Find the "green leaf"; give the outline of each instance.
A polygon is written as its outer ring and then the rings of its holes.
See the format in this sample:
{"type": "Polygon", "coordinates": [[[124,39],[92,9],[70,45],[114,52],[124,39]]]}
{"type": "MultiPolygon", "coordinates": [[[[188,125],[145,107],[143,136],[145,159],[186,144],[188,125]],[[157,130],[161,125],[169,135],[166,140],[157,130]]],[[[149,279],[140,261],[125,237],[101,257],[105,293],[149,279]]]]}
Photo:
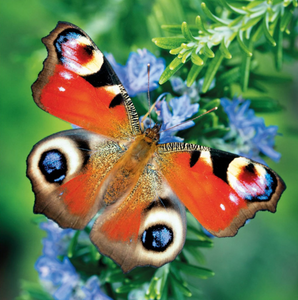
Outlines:
{"type": "Polygon", "coordinates": [[[203,53],[208,57],[210,58],[214,58],[214,56],[215,56],[213,51],[208,47],[207,43],[206,43],[203,49],[203,53]]]}
{"type": "Polygon", "coordinates": [[[170,281],[171,291],[173,295],[175,300],[185,300],[183,292],[177,287],[176,282],[172,277],[170,277],[170,281]]]}
{"type": "Polygon", "coordinates": [[[186,256],[188,261],[192,261],[193,259],[199,264],[204,264],[206,261],[204,256],[202,252],[197,248],[191,247],[187,247],[189,248],[184,247],[183,250],[184,255],[186,256]]]}
{"type": "Polygon", "coordinates": [[[240,77],[240,67],[235,67],[227,71],[220,75],[217,79],[217,88],[222,87],[222,88],[231,84],[238,81],[240,77]]]}
{"type": "Polygon", "coordinates": [[[250,86],[255,89],[263,93],[267,93],[268,91],[268,89],[258,81],[253,78],[250,78],[250,86]]]}
{"type": "Polygon", "coordinates": [[[252,27],[259,22],[262,18],[262,16],[260,16],[250,19],[244,24],[240,27],[240,30],[245,31],[252,27]]]}
{"type": "Polygon", "coordinates": [[[176,260],[172,262],[173,265],[182,272],[189,275],[200,278],[204,279],[214,276],[214,272],[208,269],[191,265],[190,265],[176,260]]]}
{"type": "Polygon", "coordinates": [[[211,128],[206,128],[202,130],[202,135],[203,135],[209,138],[222,137],[227,134],[230,130],[231,129],[224,127],[226,126],[220,125],[219,126],[211,128]]]}
{"type": "Polygon", "coordinates": [[[250,71],[250,67],[251,57],[246,55],[243,55],[242,60],[241,69],[240,67],[241,72],[240,77],[242,91],[245,92],[247,91],[248,84],[250,71]]]}
{"type": "MultiPolygon", "coordinates": [[[[210,240],[203,231],[199,230],[199,229],[192,226],[190,226],[187,222],[187,233],[190,234],[194,234],[197,239],[201,241],[210,241],[210,240]]],[[[188,235],[187,236],[188,238],[188,235]]]]}
{"type": "Polygon", "coordinates": [[[243,16],[240,16],[236,18],[229,23],[228,26],[229,27],[231,28],[237,25],[243,20],[243,16]]]}
{"type": "MultiPolygon", "coordinates": [[[[191,56],[192,50],[193,49],[190,49],[186,51],[181,55],[181,59],[182,63],[185,63],[190,56],[191,56]]],[[[179,58],[179,55],[178,56],[179,58]]]]}
{"type": "Polygon", "coordinates": [[[283,57],[283,32],[281,29],[281,20],[279,19],[278,23],[275,30],[274,35],[276,41],[276,45],[277,45],[274,50],[275,57],[275,61],[276,69],[279,71],[281,71],[282,67],[283,57]]]}
{"type": "Polygon", "coordinates": [[[224,38],[221,42],[221,43],[219,48],[224,57],[228,59],[231,59],[232,57],[231,53],[229,52],[225,44],[224,38]]]}
{"type": "Polygon", "coordinates": [[[253,42],[254,42],[258,41],[261,37],[263,33],[263,28],[262,24],[264,23],[260,22],[258,23],[260,24],[257,24],[255,31],[252,37],[251,38],[253,42]]]}
{"type": "MultiPolygon", "coordinates": [[[[245,53],[242,57],[242,61],[240,69],[240,81],[243,93],[244,92],[246,92],[248,86],[250,73],[251,58],[252,58],[251,56],[247,56],[245,53]]],[[[253,44],[251,40],[248,40],[248,47],[249,51],[252,51],[252,46],[253,44]]]]}
{"type": "Polygon", "coordinates": [[[249,48],[247,47],[243,41],[243,35],[242,37],[243,32],[241,31],[239,31],[237,35],[237,40],[239,44],[239,45],[244,52],[244,54],[245,52],[247,56],[251,56],[253,55],[249,48]]]}
{"type": "Polygon", "coordinates": [[[284,32],[286,29],[293,15],[291,10],[287,8],[285,10],[284,8],[284,13],[281,18],[281,23],[280,27],[282,32],[284,32]]]}
{"type": "Polygon", "coordinates": [[[172,62],[175,60],[177,60],[172,64],[175,65],[175,68],[171,69],[170,66],[171,64],[167,66],[163,73],[162,74],[159,80],[159,84],[163,84],[164,83],[174,74],[183,66],[182,60],[176,57],[172,62]]]}
{"type": "Polygon", "coordinates": [[[130,284],[123,284],[123,285],[117,288],[116,288],[115,292],[120,294],[123,293],[127,293],[136,288],[138,288],[138,285],[130,284]]]}
{"type": "Polygon", "coordinates": [[[213,108],[221,106],[220,105],[220,99],[216,98],[218,99],[215,99],[209,102],[205,105],[202,108],[207,111],[213,108]]]}
{"type": "Polygon", "coordinates": [[[170,266],[170,264],[169,263],[157,269],[154,276],[157,278],[158,278],[158,280],[156,284],[156,289],[157,299],[160,299],[161,297],[164,293],[165,288],[169,272],[170,266]]]}
{"type": "Polygon", "coordinates": [[[206,65],[204,64],[203,64],[199,66],[195,64],[193,64],[187,76],[187,78],[186,82],[188,87],[189,87],[193,84],[200,72],[203,68],[206,65]]]}
{"type": "Polygon", "coordinates": [[[155,299],[156,297],[156,292],[157,292],[156,288],[156,284],[158,280],[158,278],[157,277],[153,277],[151,281],[147,291],[146,294],[147,295],[149,299],[155,299]]]}
{"type": "Polygon", "coordinates": [[[72,258],[74,254],[78,239],[79,236],[81,231],[79,230],[77,230],[71,240],[68,248],[67,256],[70,258],[72,258]]]}
{"type": "Polygon", "coordinates": [[[218,125],[218,119],[217,115],[213,112],[211,112],[205,115],[204,116],[205,119],[204,120],[205,126],[207,126],[212,129],[218,125]]]}
{"type": "Polygon", "coordinates": [[[265,2],[263,1],[265,0],[253,0],[255,1],[250,1],[250,3],[245,6],[245,10],[250,10],[255,7],[265,2]]]}
{"type": "Polygon", "coordinates": [[[203,1],[201,4],[201,7],[203,11],[209,19],[210,19],[216,23],[218,23],[222,25],[229,25],[229,22],[221,19],[214,15],[212,13],[207,7],[205,3],[203,1]]]}
{"type": "Polygon", "coordinates": [[[101,255],[98,251],[96,247],[96,245],[95,247],[92,243],[88,248],[89,248],[89,251],[91,259],[92,262],[96,262],[100,259],[101,255]]]}
{"type": "Polygon", "coordinates": [[[280,111],[283,107],[278,101],[269,97],[263,96],[259,97],[251,97],[248,99],[252,102],[251,103],[250,107],[256,111],[259,112],[273,112],[280,111]]]}
{"type": "Polygon", "coordinates": [[[183,22],[181,26],[181,29],[182,33],[187,40],[190,41],[196,41],[194,42],[198,41],[193,37],[191,32],[190,31],[187,23],[185,22],[183,22]]]}
{"type": "Polygon", "coordinates": [[[231,5],[226,1],[224,0],[220,0],[220,1],[223,5],[225,7],[229,10],[234,13],[244,15],[248,13],[245,10],[237,8],[231,5]]]}
{"type": "Polygon", "coordinates": [[[217,51],[214,58],[213,58],[208,66],[205,76],[202,88],[202,92],[205,93],[207,92],[219,68],[224,57],[221,51],[217,50],[217,51]]]}
{"type": "Polygon", "coordinates": [[[159,47],[163,49],[173,49],[178,47],[181,46],[182,43],[186,42],[186,40],[185,38],[173,37],[159,37],[157,38],[153,38],[152,41],[159,47]]]}
{"type": "MultiPolygon", "coordinates": [[[[191,297],[192,295],[191,291],[184,285],[181,282],[181,281],[176,278],[173,272],[172,273],[171,271],[170,276],[171,274],[170,279],[172,283],[172,287],[174,287],[178,289],[179,291],[180,292],[187,297],[191,297]]],[[[180,294],[179,297],[180,299],[180,294]]]]}
{"type": "MultiPolygon", "coordinates": [[[[180,51],[184,49],[185,48],[181,46],[174,49],[172,49],[168,52],[171,53],[169,54],[176,55],[180,53],[180,51]]],[[[182,45],[184,45],[183,43],[182,45]]]]}
{"type": "Polygon", "coordinates": [[[276,46],[276,42],[275,41],[271,35],[269,31],[268,25],[267,22],[268,14],[266,14],[266,15],[263,19],[263,26],[262,24],[264,34],[267,40],[274,46],[276,46]]]}
{"type": "Polygon", "coordinates": [[[206,29],[203,22],[202,21],[200,16],[197,16],[195,21],[198,28],[203,34],[207,35],[211,35],[212,33],[206,29]]]}
{"type": "Polygon", "coordinates": [[[114,283],[115,282],[121,282],[125,279],[125,275],[122,271],[118,269],[119,270],[115,270],[111,275],[107,277],[106,282],[114,283]]]}
{"type": "Polygon", "coordinates": [[[202,66],[204,64],[204,60],[199,56],[194,52],[196,51],[192,51],[191,57],[191,61],[195,64],[199,66],[202,66]]]}
{"type": "Polygon", "coordinates": [[[292,77],[288,75],[280,74],[279,73],[275,75],[268,74],[264,74],[253,72],[252,71],[253,78],[272,83],[289,83],[293,81],[293,79],[292,77]]]}
{"type": "Polygon", "coordinates": [[[188,247],[200,247],[209,248],[213,247],[213,242],[210,240],[205,240],[201,241],[199,240],[195,240],[187,239],[185,243],[185,246],[188,247]]]}
{"type": "Polygon", "coordinates": [[[170,70],[174,70],[176,68],[181,64],[182,64],[182,59],[181,59],[177,57],[172,60],[172,61],[169,65],[170,70]]]}
{"type": "MultiPolygon", "coordinates": [[[[161,28],[165,31],[169,32],[169,33],[177,35],[181,34],[181,25],[162,25],[161,28]]],[[[188,25],[188,27],[192,34],[197,35],[198,33],[198,31],[197,26],[193,25],[188,25]]]]}

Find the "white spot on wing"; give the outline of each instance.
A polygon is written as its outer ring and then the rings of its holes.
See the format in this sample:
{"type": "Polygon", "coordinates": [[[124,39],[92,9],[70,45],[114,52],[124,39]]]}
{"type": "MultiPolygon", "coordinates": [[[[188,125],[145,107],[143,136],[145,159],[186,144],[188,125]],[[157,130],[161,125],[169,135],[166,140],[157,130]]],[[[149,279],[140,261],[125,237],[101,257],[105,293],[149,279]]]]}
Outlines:
{"type": "Polygon", "coordinates": [[[230,197],[230,200],[236,204],[238,204],[238,199],[234,194],[230,194],[229,199],[230,197]]]}
{"type": "Polygon", "coordinates": [[[65,49],[65,54],[68,56],[73,56],[73,51],[72,51],[68,49],[66,51],[65,49]]]}
{"type": "Polygon", "coordinates": [[[60,76],[64,78],[65,79],[69,80],[73,78],[73,76],[68,72],[60,72],[60,76]]]}
{"type": "Polygon", "coordinates": [[[110,92],[115,95],[120,94],[120,89],[118,85],[114,85],[112,86],[106,86],[105,89],[106,91],[110,92]]]}
{"type": "Polygon", "coordinates": [[[74,47],[78,44],[76,39],[73,39],[69,41],[70,46],[74,47]]]}
{"type": "Polygon", "coordinates": [[[58,87],[59,91],[64,92],[65,90],[65,88],[63,87],[58,87]]]}
{"type": "Polygon", "coordinates": [[[220,204],[220,208],[224,211],[225,210],[225,206],[222,204],[220,204]]]}
{"type": "Polygon", "coordinates": [[[210,155],[210,152],[208,151],[202,151],[200,155],[200,161],[201,159],[203,160],[209,165],[210,165],[211,167],[212,163],[210,155]]]}

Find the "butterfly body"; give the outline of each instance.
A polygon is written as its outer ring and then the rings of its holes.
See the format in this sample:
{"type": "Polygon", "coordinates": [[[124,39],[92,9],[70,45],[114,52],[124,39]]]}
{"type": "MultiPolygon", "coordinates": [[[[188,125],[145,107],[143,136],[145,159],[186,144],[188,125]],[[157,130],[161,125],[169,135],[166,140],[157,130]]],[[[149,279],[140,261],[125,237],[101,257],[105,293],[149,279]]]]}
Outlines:
{"type": "Polygon", "coordinates": [[[63,228],[83,229],[100,210],[89,236],[101,253],[110,257],[121,266],[123,271],[127,272],[137,266],[149,265],[158,267],[174,259],[181,250],[184,244],[186,233],[185,206],[208,231],[217,236],[234,236],[240,227],[259,210],[267,210],[274,212],[281,194],[285,188],[283,181],[275,172],[263,165],[237,155],[197,145],[184,143],[160,143],[160,125],[156,125],[143,131],[139,124],[139,119],[133,104],[121,83],[104,56],[84,31],[74,25],[60,22],[54,30],[43,41],[48,51],[48,56],[44,63],[44,68],[32,87],[34,99],[38,106],[47,112],[82,128],[57,133],[36,144],[28,157],[27,175],[31,181],[36,198],[34,208],[34,213],[42,213],[55,221],[63,228]]]}
{"type": "Polygon", "coordinates": [[[119,160],[115,165],[109,174],[106,179],[107,185],[106,190],[104,193],[104,200],[106,204],[112,203],[125,195],[127,196],[132,190],[136,185],[139,178],[143,172],[146,167],[147,169],[150,162],[152,163],[153,158],[156,148],[156,142],[155,142],[145,134],[141,134],[135,138],[136,139],[130,143],[132,144],[126,145],[127,149],[125,153],[119,160]]]}

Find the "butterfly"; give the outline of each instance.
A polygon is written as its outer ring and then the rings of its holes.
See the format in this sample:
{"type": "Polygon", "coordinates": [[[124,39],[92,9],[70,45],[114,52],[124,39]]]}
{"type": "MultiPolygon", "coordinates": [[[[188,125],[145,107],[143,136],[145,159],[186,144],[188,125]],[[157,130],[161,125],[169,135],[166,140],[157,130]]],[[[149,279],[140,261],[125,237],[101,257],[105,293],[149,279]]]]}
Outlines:
{"type": "Polygon", "coordinates": [[[132,101],[107,60],[88,35],[78,27],[69,23],[59,22],[56,28],[42,40],[47,48],[48,54],[42,70],[32,88],[34,101],[42,110],[82,128],[69,130],[54,134],[37,143],[33,148],[27,159],[27,175],[31,181],[35,196],[34,213],[40,213],[55,221],[63,228],[83,229],[90,221],[100,211],[90,233],[91,240],[101,253],[113,259],[126,273],[137,266],[148,265],[158,267],[173,260],[183,248],[186,234],[186,219],[185,206],[210,234],[220,237],[234,236],[240,227],[260,209],[275,212],[277,203],[285,187],[283,180],[272,170],[266,166],[237,155],[193,144],[173,142],[164,144],[159,143],[160,124],[144,130],[140,127],[138,115],[132,101]]]}

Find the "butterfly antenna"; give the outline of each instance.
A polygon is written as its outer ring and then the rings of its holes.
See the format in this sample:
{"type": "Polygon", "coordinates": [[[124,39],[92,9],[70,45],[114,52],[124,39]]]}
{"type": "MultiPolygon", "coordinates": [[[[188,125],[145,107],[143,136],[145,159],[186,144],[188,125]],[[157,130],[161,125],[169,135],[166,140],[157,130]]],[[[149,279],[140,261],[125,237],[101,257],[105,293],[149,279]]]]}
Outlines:
{"type": "Polygon", "coordinates": [[[143,117],[141,121],[142,124],[144,121],[152,111],[159,102],[164,100],[167,93],[163,93],[165,94],[160,95],[158,99],[154,102],[149,110],[143,117]]]}
{"type": "Polygon", "coordinates": [[[186,121],[179,124],[173,126],[162,131],[159,132],[161,133],[167,131],[176,127],[181,126],[181,125],[194,120],[199,118],[209,113],[218,109],[218,107],[215,107],[211,109],[192,119],[186,121]]]}
{"type": "Polygon", "coordinates": [[[148,110],[150,121],[150,128],[151,126],[152,121],[151,116],[151,112],[150,105],[151,107],[150,96],[149,86],[150,80],[150,65],[148,62],[147,67],[148,83],[148,93],[147,91],[148,104],[149,112],[148,110]]]}

